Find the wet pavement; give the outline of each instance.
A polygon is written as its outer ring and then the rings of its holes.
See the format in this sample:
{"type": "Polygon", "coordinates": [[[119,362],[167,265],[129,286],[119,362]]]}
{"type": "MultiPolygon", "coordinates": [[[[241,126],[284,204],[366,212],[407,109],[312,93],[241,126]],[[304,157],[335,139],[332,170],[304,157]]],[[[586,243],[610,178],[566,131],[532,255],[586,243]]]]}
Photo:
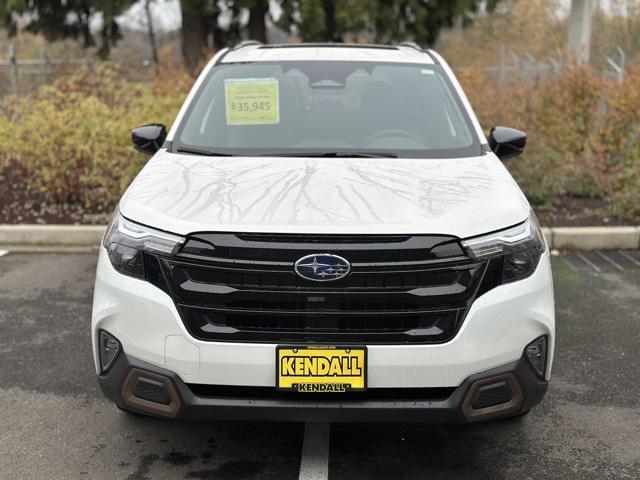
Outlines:
{"type": "MultiPolygon", "coordinates": [[[[298,479],[306,428],[304,424],[278,423],[183,423],[124,414],[102,397],[94,377],[89,333],[95,254],[21,254],[11,253],[0,257],[0,478],[243,479],[298,479]]],[[[356,479],[567,478],[640,478],[640,252],[592,252],[553,258],[557,306],[557,339],[552,381],[545,401],[521,419],[461,427],[397,424],[337,424],[329,427],[329,479],[356,479]]]]}

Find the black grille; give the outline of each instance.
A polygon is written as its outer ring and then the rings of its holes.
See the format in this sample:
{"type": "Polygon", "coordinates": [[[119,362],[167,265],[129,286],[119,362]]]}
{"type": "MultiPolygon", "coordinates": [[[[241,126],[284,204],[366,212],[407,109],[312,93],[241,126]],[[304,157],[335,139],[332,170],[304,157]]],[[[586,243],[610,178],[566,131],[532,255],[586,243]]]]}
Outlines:
{"type": "Polygon", "coordinates": [[[165,405],[169,405],[171,402],[171,398],[164,385],[160,382],[144,378],[138,378],[133,389],[133,395],[138,398],[160,404],[165,405]]]}
{"type": "Polygon", "coordinates": [[[457,239],[445,236],[277,235],[253,234],[199,234],[191,237],[176,258],[147,259],[147,273],[152,281],[171,294],[187,328],[197,339],[209,340],[270,342],[393,343],[436,343],[448,341],[455,335],[479,290],[485,291],[492,286],[482,285],[483,277],[495,282],[500,263],[472,260],[466,257],[457,239]],[[352,272],[343,279],[326,283],[309,281],[295,274],[293,265],[299,258],[314,253],[329,253],[342,256],[351,262],[352,272]]]}
{"type": "Polygon", "coordinates": [[[504,381],[495,384],[480,386],[471,406],[475,409],[486,408],[492,406],[501,404],[510,401],[512,397],[512,392],[508,383],[504,381]]]}
{"type": "Polygon", "coordinates": [[[358,243],[392,243],[405,242],[412,237],[409,235],[378,235],[374,236],[364,235],[321,235],[307,234],[303,235],[299,234],[275,234],[253,233],[242,233],[235,236],[241,240],[250,242],[289,243],[347,243],[351,244],[358,243]]]}

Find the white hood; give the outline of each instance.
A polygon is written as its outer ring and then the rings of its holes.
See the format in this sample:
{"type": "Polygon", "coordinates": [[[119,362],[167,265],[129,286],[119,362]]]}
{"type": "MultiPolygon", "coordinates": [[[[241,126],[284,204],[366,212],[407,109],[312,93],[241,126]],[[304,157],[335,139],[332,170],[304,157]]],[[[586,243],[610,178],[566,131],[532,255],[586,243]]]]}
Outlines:
{"type": "Polygon", "coordinates": [[[492,154],[474,158],[432,160],[428,159],[273,158],[211,157],[173,154],[161,150],[143,169],[128,189],[120,203],[120,210],[125,217],[149,226],[183,235],[205,231],[233,232],[371,234],[448,234],[463,238],[501,229],[525,220],[530,208],[524,196],[501,162],[492,154]]]}

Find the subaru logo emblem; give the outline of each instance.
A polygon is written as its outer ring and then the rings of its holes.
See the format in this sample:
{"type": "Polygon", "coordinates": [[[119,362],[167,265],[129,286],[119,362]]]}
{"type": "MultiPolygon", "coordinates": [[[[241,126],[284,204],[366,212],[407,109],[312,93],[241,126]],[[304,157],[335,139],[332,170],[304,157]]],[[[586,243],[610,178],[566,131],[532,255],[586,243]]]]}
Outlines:
{"type": "Polygon", "coordinates": [[[350,263],[345,259],[339,256],[330,254],[313,254],[302,257],[295,262],[294,269],[297,275],[305,279],[315,281],[330,281],[342,279],[350,273],[351,267],[350,263]]]}

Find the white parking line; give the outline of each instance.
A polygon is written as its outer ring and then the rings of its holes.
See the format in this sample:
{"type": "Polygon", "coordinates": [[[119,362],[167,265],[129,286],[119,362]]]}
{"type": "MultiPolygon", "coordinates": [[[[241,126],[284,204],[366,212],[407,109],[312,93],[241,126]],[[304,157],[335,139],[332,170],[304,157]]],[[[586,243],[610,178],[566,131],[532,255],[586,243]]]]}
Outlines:
{"type": "Polygon", "coordinates": [[[299,476],[299,480],[328,480],[329,455],[329,447],[330,423],[306,423],[302,451],[299,476]]]}
{"type": "Polygon", "coordinates": [[[619,270],[624,272],[624,268],[616,262],[615,261],[611,259],[603,253],[599,251],[595,252],[602,258],[619,270]]]}
{"type": "Polygon", "coordinates": [[[619,254],[623,256],[627,259],[629,260],[635,265],[639,267],[640,267],[640,262],[627,253],[623,251],[618,251],[619,254]]]}
{"type": "Polygon", "coordinates": [[[568,258],[563,258],[564,262],[575,272],[579,272],[578,268],[574,265],[571,262],[568,258]]]}
{"type": "Polygon", "coordinates": [[[601,273],[601,269],[591,261],[584,256],[583,254],[579,253],[576,255],[596,271],[600,273],[601,273]]]}

